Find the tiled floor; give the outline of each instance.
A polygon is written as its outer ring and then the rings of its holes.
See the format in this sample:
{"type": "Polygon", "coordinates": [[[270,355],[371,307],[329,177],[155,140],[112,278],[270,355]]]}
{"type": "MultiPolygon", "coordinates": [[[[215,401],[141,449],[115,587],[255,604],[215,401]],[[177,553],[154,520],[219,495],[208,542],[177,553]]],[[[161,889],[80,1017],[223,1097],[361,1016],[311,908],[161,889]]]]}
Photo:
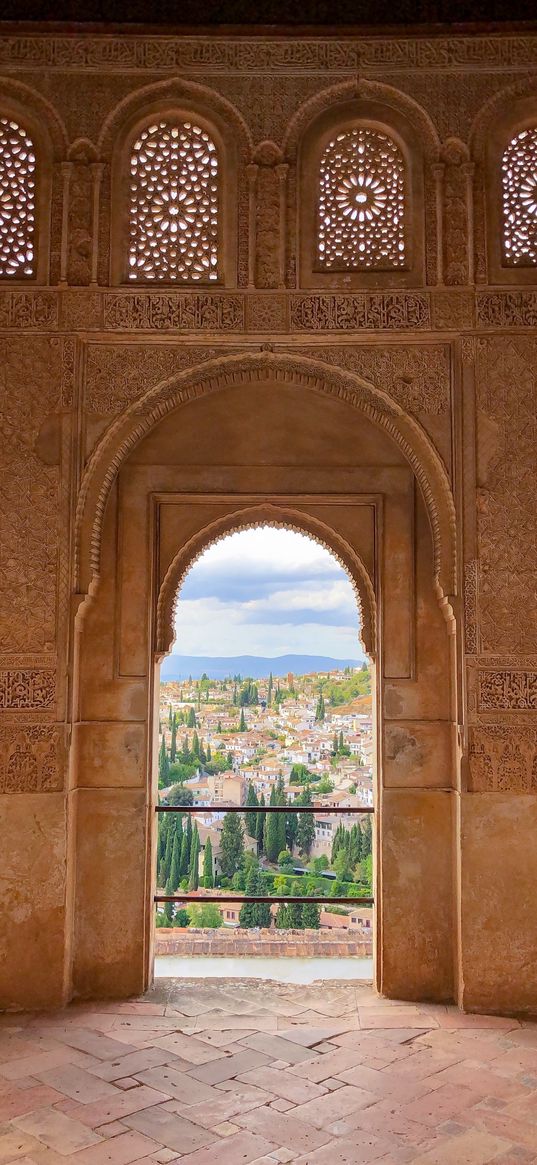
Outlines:
{"type": "Polygon", "coordinates": [[[331,983],[306,986],[262,982],[161,980],[150,996],[141,1001],[73,1006],[61,1013],[34,1015],[0,1014],[0,1165],[64,1165],[67,1159],[75,1165],[171,1165],[268,1165],[291,1162],[301,1165],[353,1165],[413,1162],[417,1165],[513,1165],[537,1161],[537,1025],[492,1017],[463,1016],[453,1008],[392,1002],[378,998],[369,986],[331,983]]]}

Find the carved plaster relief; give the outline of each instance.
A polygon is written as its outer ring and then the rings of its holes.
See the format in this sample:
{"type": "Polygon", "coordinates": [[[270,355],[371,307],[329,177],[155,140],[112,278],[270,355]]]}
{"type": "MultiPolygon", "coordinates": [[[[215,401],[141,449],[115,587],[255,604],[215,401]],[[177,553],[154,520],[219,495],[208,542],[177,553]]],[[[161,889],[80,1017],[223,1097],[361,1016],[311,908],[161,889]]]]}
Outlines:
{"type": "Polygon", "coordinates": [[[40,793],[60,791],[63,787],[62,762],[62,752],[59,727],[26,722],[22,724],[3,724],[0,728],[0,793],[40,793]]]}

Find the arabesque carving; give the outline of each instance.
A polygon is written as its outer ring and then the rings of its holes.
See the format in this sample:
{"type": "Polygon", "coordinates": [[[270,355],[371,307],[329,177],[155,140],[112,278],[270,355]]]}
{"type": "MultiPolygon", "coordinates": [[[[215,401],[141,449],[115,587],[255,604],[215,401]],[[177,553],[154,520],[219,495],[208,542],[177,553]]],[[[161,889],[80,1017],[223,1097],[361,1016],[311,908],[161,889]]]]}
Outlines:
{"type": "Polygon", "coordinates": [[[537,729],[519,726],[513,727],[495,724],[484,727],[471,727],[469,731],[469,792],[528,793],[537,791],[537,729]]]}
{"type": "Polygon", "coordinates": [[[58,321],[58,302],[57,295],[53,292],[26,290],[0,290],[0,328],[34,330],[47,330],[56,328],[58,321]]]}
{"type": "Polygon", "coordinates": [[[63,789],[63,762],[59,727],[33,723],[14,724],[5,722],[0,728],[0,794],[17,793],[38,793],[55,792],[63,789]]]}
{"type": "Polygon", "coordinates": [[[498,338],[480,341],[476,362],[476,386],[479,488],[477,502],[479,566],[479,599],[482,651],[531,653],[537,651],[537,622],[535,618],[535,601],[537,570],[537,513],[534,496],[537,465],[537,342],[529,337],[498,338]]]}

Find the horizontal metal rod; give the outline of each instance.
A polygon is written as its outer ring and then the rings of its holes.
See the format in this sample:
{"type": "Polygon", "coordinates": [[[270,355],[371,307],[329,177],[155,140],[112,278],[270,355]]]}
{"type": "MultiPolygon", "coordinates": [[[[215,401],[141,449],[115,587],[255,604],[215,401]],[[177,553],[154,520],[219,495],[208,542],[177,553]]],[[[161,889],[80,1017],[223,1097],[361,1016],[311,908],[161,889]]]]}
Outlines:
{"type": "Polygon", "coordinates": [[[320,812],[330,814],[371,814],[375,812],[373,807],[366,806],[357,808],[331,807],[325,807],[321,805],[312,804],[311,806],[297,806],[293,805],[283,806],[227,806],[223,805],[195,806],[155,805],[155,812],[160,813],[177,812],[181,813],[214,812],[237,813],[289,813],[320,812]]]}
{"type": "Polygon", "coordinates": [[[174,902],[179,903],[188,902],[200,904],[209,903],[219,903],[223,905],[230,903],[268,903],[272,904],[285,903],[299,903],[303,905],[309,903],[328,904],[344,904],[353,907],[357,904],[371,906],[374,902],[373,897],[358,897],[348,898],[340,897],[298,896],[243,896],[227,895],[223,896],[209,895],[198,896],[190,894],[186,894],[182,896],[174,895],[154,895],[154,902],[174,902]]]}

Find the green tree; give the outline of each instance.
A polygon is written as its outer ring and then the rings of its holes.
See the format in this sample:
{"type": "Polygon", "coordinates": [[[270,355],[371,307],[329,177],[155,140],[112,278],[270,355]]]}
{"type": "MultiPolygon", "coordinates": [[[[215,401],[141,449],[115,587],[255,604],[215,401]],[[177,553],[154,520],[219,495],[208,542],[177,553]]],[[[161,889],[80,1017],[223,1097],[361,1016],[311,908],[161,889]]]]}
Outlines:
{"type": "MultiPolygon", "coordinates": [[[[244,928],[250,928],[258,925],[257,918],[257,903],[245,902],[240,911],[239,918],[240,926],[244,928]]],[[[247,896],[255,895],[257,891],[257,871],[252,864],[247,877],[245,887],[245,892],[247,896]]]]}
{"type": "Polygon", "coordinates": [[[266,817],[266,813],[264,812],[265,802],[265,798],[263,793],[261,793],[259,799],[259,811],[256,816],[256,829],[257,851],[260,856],[264,851],[264,832],[266,817]]]}
{"type": "Polygon", "coordinates": [[[302,917],[301,919],[303,928],[308,929],[320,929],[320,904],[306,901],[302,909],[302,917]]]}
{"type": "Polygon", "coordinates": [[[180,868],[181,842],[177,833],[174,838],[173,845],[171,863],[168,883],[171,893],[175,893],[179,884],[180,878],[180,868]]]}
{"type": "Polygon", "coordinates": [[[170,927],[173,925],[174,919],[174,903],[170,902],[165,902],[163,910],[163,914],[166,921],[165,921],[164,925],[170,927]]]}
{"type": "Polygon", "coordinates": [[[194,708],[190,707],[188,712],[187,725],[188,728],[197,728],[197,723],[196,714],[194,708]]]}
{"type": "Polygon", "coordinates": [[[189,869],[190,853],[189,845],[188,826],[187,829],[183,833],[181,849],[180,866],[180,870],[181,878],[185,877],[188,873],[189,869]]]}
{"type": "Polygon", "coordinates": [[[315,722],[323,722],[325,718],[325,703],[323,693],[321,689],[318,698],[315,715],[315,722]]]}
{"type": "MultiPolygon", "coordinates": [[[[249,837],[256,838],[256,830],[257,814],[252,812],[245,814],[244,818],[245,830],[249,837]]],[[[246,800],[246,806],[250,807],[257,808],[259,803],[254,783],[249,781],[246,800]]]]}
{"type": "Polygon", "coordinates": [[[334,784],[329,777],[325,775],[321,779],[317,785],[316,790],[319,794],[331,794],[334,790],[334,784]]]}
{"type": "Polygon", "coordinates": [[[371,815],[368,814],[362,827],[361,850],[361,856],[365,858],[372,852],[372,828],[371,815]]]}
{"type": "Polygon", "coordinates": [[[222,725],[220,720],[219,719],[217,726],[217,733],[222,734],[222,725]]]}
{"type": "Polygon", "coordinates": [[[271,706],[272,702],[273,684],[273,676],[271,670],[269,678],[267,694],[267,706],[271,706]]]}
{"type": "Polygon", "coordinates": [[[169,760],[164,736],[162,736],[159,753],[158,772],[158,783],[160,788],[166,787],[168,783],[169,771],[169,760]]]}
{"type": "MultiPolygon", "coordinates": [[[[264,840],[264,851],[269,862],[276,863],[279,852],[284,848],[280,843],[280,828],[278,818],[283,815],[275,813],[265,813],[264,840]]],[[[273,784],[269,800],[269,806],[277,806],[277,793],[276,786],[273,784]]]]}
{"type": "Polygon", "coordinates": [[[192,905],[188,908],[188,914],[191,926],[199,928],[220,928],[223,924],[223,920],[219,909],[216,904],[208,903],[204,904],[200,902],[192,905]]]}
{"type": "Polygon", "coordinates": [[[176,926],[179,927],[184,928],[188,927],[190,921],[188,912],[185,908],[181,908],[176,911],[174,921],[176,926]]]}
{"type": "MultiPolygon", "coordinates": [[[[304,856],[308,857],[312,847],[315,836],[315,826],[313,813],[309,812],[299,813],[297,841],[300,851],[304,856]]],[[[300,800],[301,804],[307,806],[312,804],[310,791],[306,788],[300,796],[300,800]]]]}
{"type": "Polygon", "coordinates": [[[247,731],[246,730],[247,725],[244,711],[244,707],[241,708],[241,713],[238,731],[241,732],[247,731]]]}
{"type": "Polygon", "coordinates": [[[188,886],[189,890],[197,890],[199,886],[199,864],[200,842],[199,834],[197,825],[195,825],[193,830],[190,854],[189,873],[189,879],[188,886]]]}
{"type": "Polygon", "coordinates": [[[170,759],[171,763],[175,762],[177,750],[177,720],[175,714],[173,716],[171,732],[170,759]]]}
{"type": "Polygon", "coordinates": [[[244,853],[244,838],[242,825],[239,814],[227,812],[224,817],[221,838],[220,868],[224,876],[230,878],[239,869],[244,853]]]}
{"type": "Polygon", "coordinates": [[[172,705],[170,704],[169,703],[168,722],[169,728],[171,729],[173,722],[173,716],[172,705]]]}
{"type": "Polygon", "coordinates": [[[189,743],[189,739],[187,735],[183,738],[181,753],[181,758],[183,763],[187,764],[190,762],[192,755],[190,749],[189,743]]]}
{"type": "Polygon", "coordinates": [[[203,862],[203,886],[206,888],[211,888],[214,886],[213,865],[213,856],[212,845],[210,837],[207,837],[204,849],[203,862]]]}
{"type": "Polygon", "coordinates": [[[291,868],[292,869],[294,865],[294,860],[292,854],[288,850],[284,850],[279,853],[278,858],[278,867],[283,870],[291,868]]]}
{"type": "Polygon", "coordinates": [[[192,741],[191,750],[194,756],[199,759],[201,750],[200,743],[197,731],[195,730],[193,734],[192,741]]]}
{"type": "Polygon", "coordinates": [[[167,800],[173,805],[192,805],[194,802],[193,794],[191,789],[185,788],[182,782],[171,786],[167,800]]]}

